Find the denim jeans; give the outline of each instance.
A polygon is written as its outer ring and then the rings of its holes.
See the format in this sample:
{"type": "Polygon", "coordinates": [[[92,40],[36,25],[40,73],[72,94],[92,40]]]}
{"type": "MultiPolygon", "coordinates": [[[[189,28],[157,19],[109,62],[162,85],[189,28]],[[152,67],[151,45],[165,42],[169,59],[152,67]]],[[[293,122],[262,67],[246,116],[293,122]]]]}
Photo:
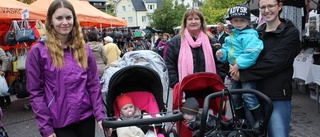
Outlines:
{"type": "MultiPolygon", "coordinates": [[[[256,96],[253,94],[243,93],[245,94],[233,94],[232,97],[234,102],[235,108],[236,109],[242,108],[244,104],[245,104],[248,109],[251,110],[255,109],[256,108],[260,105],[258,100],[256,96]]],[[[231,89],[256,89],[256,85],[255,82],[242,82],[232,81],[232,85],[231,89]]]]}
{"type": "MultiPolygon", "coordinates": [[[[289,137],[290,124],[291,116],[291,101],[287,100],[272,100],[273,106],[274,108],[272,113],[270,119],[268,127],[268,137],[289,137]]],[[[268,108],[267,104],[263,102],[263,106],[266,113],[268,109],[268,108]]]]}

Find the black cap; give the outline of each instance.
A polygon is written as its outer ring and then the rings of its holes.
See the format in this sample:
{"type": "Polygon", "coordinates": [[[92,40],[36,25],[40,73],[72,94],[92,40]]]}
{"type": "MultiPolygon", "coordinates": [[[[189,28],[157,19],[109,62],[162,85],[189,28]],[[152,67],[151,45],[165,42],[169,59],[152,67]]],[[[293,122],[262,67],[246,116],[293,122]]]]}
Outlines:
{"type": "Polygon", "coordinates": [[[185,113],[192,115],[197,115],[199,111],[199,105],[197,101],[194,97],[192,97],[187,99],[186,99],[185,103],[184,103],[182,108],[182,112],[185,113]]]}
{"type": "Polygon", "coordinates": [[[238,5],[236,6],[235,6],[231,8],[228,10],[226,20],[231,20],[231,19],[236,17],[243,18],[250,20],[251,20],[250,13],[250,9],[246,6],[242,5],[238,5]]]}

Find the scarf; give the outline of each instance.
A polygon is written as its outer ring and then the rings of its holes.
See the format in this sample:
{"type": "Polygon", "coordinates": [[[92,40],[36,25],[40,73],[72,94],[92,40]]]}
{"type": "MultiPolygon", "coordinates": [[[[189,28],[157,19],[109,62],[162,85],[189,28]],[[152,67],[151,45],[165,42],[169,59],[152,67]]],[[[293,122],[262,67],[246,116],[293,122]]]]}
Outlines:
{"type": "Polygon", "coordinates": [[[186,76],[193,73],[194,70],[193,55],[191,51],[191,48],[196,48],[201,46],[202,44],[202,49],[204,54],[205,62],[205,72],[211,72],[216,73],[216,67],[215,62],[213,56],[212,49],[208,36],[202,31],[199,33],[198,38],[194,41],[191,36],[187,29],[185,29],[184,33],[184,37],[181,41],[180,50],[178,60],[178,65],[179,81],[180,81],[186,76]]]}

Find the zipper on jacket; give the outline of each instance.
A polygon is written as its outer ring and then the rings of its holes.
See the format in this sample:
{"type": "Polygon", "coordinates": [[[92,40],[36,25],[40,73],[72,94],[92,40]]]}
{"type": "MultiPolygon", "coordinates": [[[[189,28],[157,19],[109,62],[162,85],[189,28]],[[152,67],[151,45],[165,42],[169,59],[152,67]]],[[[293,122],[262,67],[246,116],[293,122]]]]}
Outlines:
{"type": "Polygon", "coordinates": [[[49,108],[55,98],[56,94],[56,92],[54,92],[54,96],[53,97],[50,101],[48,105],[48,109],[49,108]]]}

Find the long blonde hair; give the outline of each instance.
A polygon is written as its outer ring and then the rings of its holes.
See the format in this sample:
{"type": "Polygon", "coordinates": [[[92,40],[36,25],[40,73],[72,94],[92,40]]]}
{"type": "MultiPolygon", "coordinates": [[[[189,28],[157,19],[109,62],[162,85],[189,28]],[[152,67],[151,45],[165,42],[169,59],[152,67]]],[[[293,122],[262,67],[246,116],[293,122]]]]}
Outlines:
{"type": "Polygon", "coordinates": [[[45,44],[49,52],[53,62],[53,65],[58,68],[62,68],[64,64],[63,60],[64,52],[61,41],[60,40],[57,36],[57,33],[53,26],[51,25],[52,21],[52,16],[56,10],[63,7],[68,9],[72,11],[74,24],[71,33],[69,33],[66,44],[69,45],[69,49],[70,49],[74,58],[79,66],[83,69],[87,68],[87,58],[85,46],[85,42],[84,42],[81,30],[80,24],[77,19],[74,8],[70,2],[66,0],[56,0],[51,3],[51,4],[48,10],[46,20],[45,27],[46,25],[46,37],[45,44]]]}
{"type": "Polygon", "coordinates": [[[198,15],[200,19],[201,23],[201,27],[200,28],[209,38],[213,38],[212,34],[207,30],[207,25],[203,15],[202,14],[199,9],[190,8],[192,9],[188,9],[184,14],[183,19],[181,24],[181,28],[179,34],[181,35],[181,39],[185,38],[184,37],[184,31],[186,27],[187,19],[189,16],[198,15]]]}

